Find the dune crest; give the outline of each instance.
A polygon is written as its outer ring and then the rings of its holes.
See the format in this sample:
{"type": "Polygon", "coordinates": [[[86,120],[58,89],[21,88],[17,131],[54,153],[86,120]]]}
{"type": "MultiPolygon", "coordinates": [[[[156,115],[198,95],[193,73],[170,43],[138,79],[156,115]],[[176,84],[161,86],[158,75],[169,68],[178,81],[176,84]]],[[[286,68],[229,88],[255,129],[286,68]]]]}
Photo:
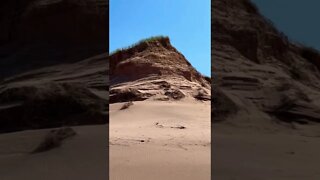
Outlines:
{"type": "Polygon", "coordinates": [[[165,101],[168,100],[179,100],[188,97],[195,98],[199,100],[210,100],[211,89],[210,78],[205,77],[198,72],[178,50],[172,46],[168,37],[153,37],[141,41],[131,47],[117,51],[110,55],[110,80],[111,84],[110,95],[110,103],[132,101],[139,101],[148,99],[165,101]]]}

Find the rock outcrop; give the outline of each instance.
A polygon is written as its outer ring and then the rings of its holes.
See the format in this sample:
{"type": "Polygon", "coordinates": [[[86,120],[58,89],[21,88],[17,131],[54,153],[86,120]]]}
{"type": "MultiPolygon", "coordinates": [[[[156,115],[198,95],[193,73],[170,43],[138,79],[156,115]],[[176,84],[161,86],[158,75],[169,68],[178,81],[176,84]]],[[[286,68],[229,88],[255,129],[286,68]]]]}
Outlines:
{"type": "Polygon", "coordinates": [[[168,37],[153,37],[141,41],[131,47],[117,51],[110,55],[110,81],[111,85],[110,94],[110,103],[132,101],[139,101],[148,99],[161,100],[179,100],[187,97],[191,97],[200,100],[210,100],[210,92],[211,86],[209,80],[202,75],[187,61],[185,57],[172,46],[168,37]]]}
{"type": "Polygon", "coordinates": [[[320,54],[311,48],[306,47],[289,41],[287,37],[273,26],[271,22],[262,16],[256,6],[248,0],[217,0],[212,2],[212,71],[215,78],[213,93],[213,122],[226,120],[230,123],[246,126],[252,124],[263,124],[263,122],[284,122],[306,124],[314,122],[320,122],[320,94],[319,90],[320,86],[320,54]]]}

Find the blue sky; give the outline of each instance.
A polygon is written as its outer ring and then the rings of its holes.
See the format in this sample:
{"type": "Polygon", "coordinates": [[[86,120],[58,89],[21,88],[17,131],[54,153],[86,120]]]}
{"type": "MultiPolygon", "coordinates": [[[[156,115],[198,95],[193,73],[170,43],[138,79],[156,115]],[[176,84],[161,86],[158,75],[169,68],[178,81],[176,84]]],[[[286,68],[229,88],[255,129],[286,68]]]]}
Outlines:
{"type": "Polygon", "coordinates": [[[276,25],[277,29],[285,33],[291,40],[316,48],[320,51],[320,26],[319,22],[320,12],[319,14],[320,0],[252,0],[259,8],[261,13],[272,21],[276,25]]]}
{"type": "Polygon", "coordinates": [[[169,36],[172,44],[175,47],[186,57],[195,68],[203,74],[210,76],[211,72],[210,28],[211,24],[210,19],[210,0],[110,0],[110,53],[116,49],[128,46],[142,39],[159,35],[169,36]]]}

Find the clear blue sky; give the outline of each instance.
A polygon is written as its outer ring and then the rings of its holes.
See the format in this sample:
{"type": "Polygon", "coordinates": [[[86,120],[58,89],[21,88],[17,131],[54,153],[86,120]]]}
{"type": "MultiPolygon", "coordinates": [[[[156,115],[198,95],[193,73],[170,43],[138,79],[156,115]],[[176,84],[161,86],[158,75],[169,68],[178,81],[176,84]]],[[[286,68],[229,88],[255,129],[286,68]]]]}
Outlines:
{"type": "Polygon", "coordinates": [[[210,35],[211,31],[210,12],[210,0],[110,0],[110,53],[116,49],[128,46],[142,39],[152,36],[160,35],[169,36],[172,44],[175,47],[185,56],[196,69],[207,76],[211,76],[211,64],[210,35]]]}
{"type": "Polygon", "coordinates": [[[319,9],[320,5],[320,0],[252,0],[259,8],[261,13],[272,21],[276,25],[277,29],[285,33],[290,39],[303,44],[316,48],[320,51],[320,26],[319,21],[320,13],[319,9]]]}

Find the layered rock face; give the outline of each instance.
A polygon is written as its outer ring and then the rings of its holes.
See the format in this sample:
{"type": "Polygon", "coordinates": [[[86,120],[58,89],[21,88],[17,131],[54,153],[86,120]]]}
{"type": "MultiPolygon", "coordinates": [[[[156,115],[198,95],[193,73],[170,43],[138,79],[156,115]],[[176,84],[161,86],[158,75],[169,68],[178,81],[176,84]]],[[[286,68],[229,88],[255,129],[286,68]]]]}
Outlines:
{"type": "Polygon", "coordinates": [[[97,56],[75,63],[47,67],[31,71],[21,74],[13,76],[2,81],[0,85],[0,123],[1,125],[0,132],[7,132],[19,130],[56,127],[63,126],[91,124],[102,124],[108,121],[108,108],[107,63],[107,54],[97,56]]]}
{"type": "Polygon", "coordinates": [[[149,99],[160,100],[178,100],[186,97],[190,97],[202,100],[210,100],[210,81],[207,77],[207,79],[194,69],[190,63],[186,60],[184,56],[175,49],[170,43],[169,37],[157,37],[141,41],[132,47],[113,53],[110,57],[110,79],[111,83],[110,98],[110,103],[143,100],[149,99]]]}
{"type": "Polygon", "coordinates": [[[67,125],[98,124],[108,122],[107,102],[108,98],[108,64],[107,59],[108,37],[108,29],[107,24],[108,18],[107,5],[104,1],[92,0],[38,0],[18,1],[2,1],[0,7],[1,11],[0,22],[1,26],[0,45],[0,132],[8,132],[27,129],[57,127],[67,125]]]}
{"type": "Polygon", "coordinates": [[[217,0],[212,2],[212,70],[215,80],[213,92],[213,122],[226,120],[229,122],[244,126],[259,122],[261,125],[264,122],[291,122],[305,124],[316,122],[320,122],[320,94],[319,90],[320,86],[320,75],[319,70],[320,54],[316,51],[312,49],[289,41],[287,37],[276,29],[269,20],[265,19],[259,12],[255,5],[248,0],[217,0]]]}

